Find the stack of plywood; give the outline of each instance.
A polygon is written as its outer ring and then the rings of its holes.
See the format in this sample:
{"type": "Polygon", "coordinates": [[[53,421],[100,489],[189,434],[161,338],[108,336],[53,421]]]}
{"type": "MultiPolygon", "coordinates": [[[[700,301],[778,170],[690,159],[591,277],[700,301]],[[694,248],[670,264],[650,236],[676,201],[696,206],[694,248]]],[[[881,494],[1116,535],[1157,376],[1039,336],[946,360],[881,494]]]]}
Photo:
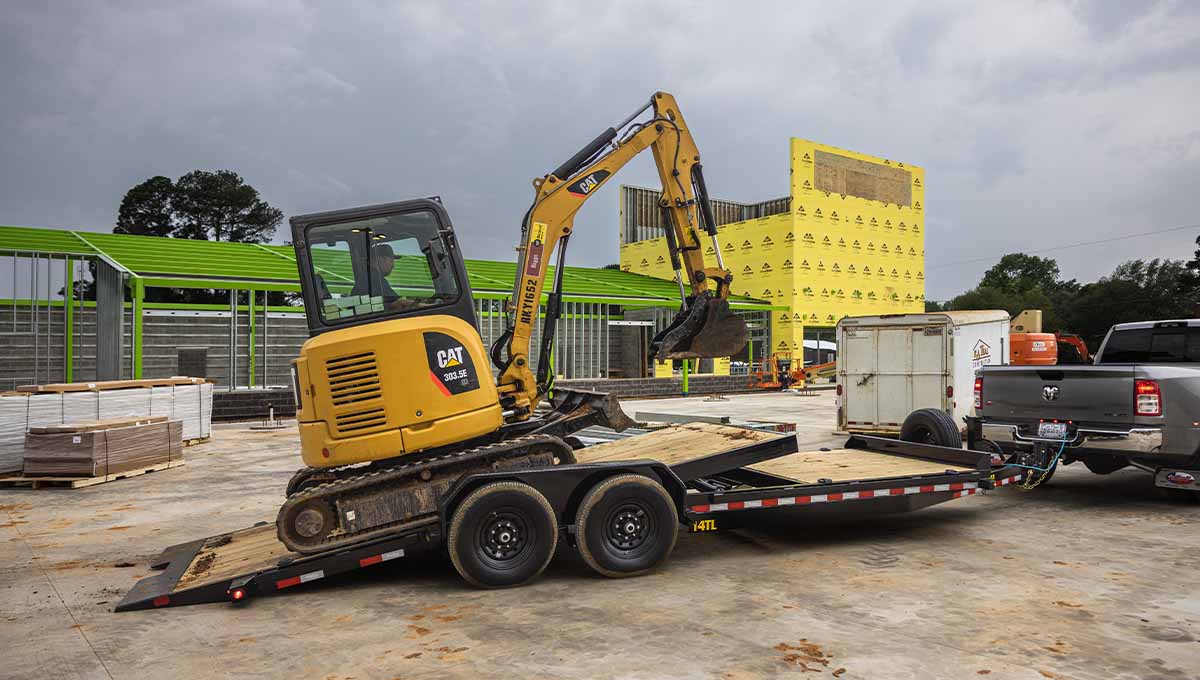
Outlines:
{"type": "Polygon", "coordinates": [[[182,460],[182,422],[161,416],[142,418],[114,418],[31,428],[26,436],[23,469],[25,476],[43,475],[97,477],[133,471],[182,460]]]}
{"type": "Polygon", "coordinates": [[[21,470],[26,434],[31,428],[122,417],[147,418],[151,416],[162,416],[181,422],[183,441],[188,442],[205,439],[211,435],[212,384],[198,378],[177,377],[161,379],[112,381],[21,386],[16,393],[0,395],[0,473],[21,470]]]}

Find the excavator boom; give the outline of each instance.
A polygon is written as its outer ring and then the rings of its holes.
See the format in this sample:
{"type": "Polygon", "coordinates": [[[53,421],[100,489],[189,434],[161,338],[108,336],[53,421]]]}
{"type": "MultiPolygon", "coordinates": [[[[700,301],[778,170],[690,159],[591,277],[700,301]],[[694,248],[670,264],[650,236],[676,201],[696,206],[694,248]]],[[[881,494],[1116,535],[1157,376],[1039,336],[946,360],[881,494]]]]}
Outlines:
{"type": "Polygon", "coordinates": [[[665,219],[668,249],[681,297],[681,308],[674,321],[654,339],[651,350],[657,360],[729,356],[743,350],[749,337],[745,322],[728,308],[732,274],[725,268],[717,238],[717,227],[705,183],[699,152],[673,96],[661,92],[615,127],[608,128],[558,168],[533,182],[536,197],[522,224],[522,237],[510,307],[508,329],[492,348],[492,358],[500,372],[497,387],[505,407],[519,419],[527,418],[553,383],[549,358],[560,307],[565,253],[577,211],[610,178],[643,150],[651,148],[663,188],[660,206],[665,219]],[[557,262],[553,287],[547,296],[536,377],[532,370],[531,343],[549,267],[549,260],[557,247],[557,262]],[[703,238],[711,239],[717,267],[705,267],[703,238]],[[653,112],[648,121],[633,122],[647,110],[653,112]]]}

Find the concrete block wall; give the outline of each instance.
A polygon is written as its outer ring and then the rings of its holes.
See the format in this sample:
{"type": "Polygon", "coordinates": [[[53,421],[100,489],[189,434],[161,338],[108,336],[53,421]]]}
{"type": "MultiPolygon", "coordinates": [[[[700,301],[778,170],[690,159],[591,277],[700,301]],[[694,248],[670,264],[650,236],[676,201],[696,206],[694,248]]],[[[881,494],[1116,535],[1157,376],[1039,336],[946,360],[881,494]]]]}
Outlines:
{"type": "MultiPolygon", "coordinates": [[[[595,380],[562,380],[555,382],[558,387],[590,390],[614,394],[624,398],[643,397],[659,397],[678,396],[682,394],[682,379],[678,377],[664,378],[611,379],[595,380]]],[[[698,396],[716,393],[723,394],[758,391],[757,389],[749,386],[749,378],[743,375],[733,376],[700,375],[689,377],[689,395],[698,396]]]]}
{"type": "MultiPolygon", "coordinates": [[[[205,312],[148,310],[143,319],[143,377],[167,377],[179,374],[178,349],[182,347],[206,348],[207,352],[207,376],[221,386],[227,386],[229,381],[229,342],[230,312],[205,312]]],[[[306,323],[302,314],[272,314],[267,321],[265,352],[264,347],[263,314],[261,310],[256,312],[255,346],[256,360],[254,385],[290,386],[290,365],[308,336],[306,323]]],[[[238,316],[237,339],[237,385],[249,385],[249,315],[243,311],[238,316]]]]}
{"type": "Polygon", "coordinates": [[[213,421],[265,420],[273,406],[276,419],[291,418],[295,416],[295,404],[291,389],[269,388],[271,389],[249,389],[230,391],[215,390],[213,394],[213,421]]]}

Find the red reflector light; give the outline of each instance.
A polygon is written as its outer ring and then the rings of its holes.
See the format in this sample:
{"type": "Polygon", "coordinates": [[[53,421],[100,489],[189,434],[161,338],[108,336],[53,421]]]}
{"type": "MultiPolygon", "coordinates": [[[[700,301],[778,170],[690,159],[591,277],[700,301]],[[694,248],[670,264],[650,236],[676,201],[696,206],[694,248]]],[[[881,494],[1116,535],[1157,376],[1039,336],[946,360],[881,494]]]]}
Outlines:
{"type": "Polygon", "coordinates": [[[1162,402],[1160,389],[1158,383],[1152,380],[1135,380],[1135,416],[1162,416],[1162,402]]]}
{"type": "Polygon", "coordinates": [[[232,590],[230,594],[232,599],[235,601],[239,601],[245,598],[245,591],[240,588],[232,590]]]}
{"type": "Polygon", "coordinates": [[[840,384],[838,384],[835,389],[836,395],[841,396],[843,393],[843,386],[840,384]]]}
{"type": "Polygon", "coordinates": [[[329,458],[331,454],[328,448],[323,448],[321,453],[323,457],[328,458],[329,458]]]}

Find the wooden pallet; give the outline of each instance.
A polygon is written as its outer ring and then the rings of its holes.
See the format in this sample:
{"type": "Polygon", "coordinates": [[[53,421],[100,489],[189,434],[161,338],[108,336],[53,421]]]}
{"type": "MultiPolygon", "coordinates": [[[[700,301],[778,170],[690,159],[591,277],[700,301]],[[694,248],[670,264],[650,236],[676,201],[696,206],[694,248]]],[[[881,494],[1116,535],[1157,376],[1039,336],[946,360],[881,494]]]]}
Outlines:
{"type": "Polygon", "coordinates": [[[91,477],[49,477],[14,475],[0,476],[0,487],[26,487],[37,489],[46,487],[65,488],[80,488],[137,476],[184,465],[185,460],[167,462],[123,472],[91,477]]]}

